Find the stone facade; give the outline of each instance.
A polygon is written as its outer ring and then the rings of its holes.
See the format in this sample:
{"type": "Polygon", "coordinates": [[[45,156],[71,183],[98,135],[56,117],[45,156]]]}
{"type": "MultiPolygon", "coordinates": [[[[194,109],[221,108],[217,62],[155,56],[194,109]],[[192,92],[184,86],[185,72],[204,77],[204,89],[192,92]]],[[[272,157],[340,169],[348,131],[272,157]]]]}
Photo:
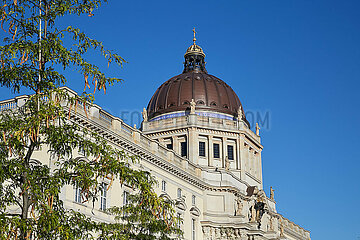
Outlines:
{"type": "MultiPolygon", "coordinates": [[[[158,194],[168,197],[176,202],[176,209],[178,213],[184,220],[180,227],[184,230],[184,239],[193,240],[238,239],[243,240],[278,239],[293,239],[306,240],[310,239],[310,233],[277,213],[274,195],[267,197],[262,187],[261,152],[263,148],[260,136],[251,131],[246,123],[241,118],[230,120],[229,116],[205,114],[196,110],[196,104],[190,113],[176,117],[165,117],[166,113],[158,120],[147,119],[146,110],[141,130],[136,129],[126,124],[119,118],[111,115],[95,104],[88,107],[88,115],[81,109],[72,112],[71,119],[101,134],[110,144],[131,154],[140,156],[141,160],[139,164],[135,166],[148,170],[158,179],[159,185],[156,190],[158,194]]],[[[61,193],[66,207],[77,210],[100,221],[112,221],[111,217],[102,211],[102,207],[110,206],[123,204],[126,193],[132,190],[114,183],[108,191],[104,206],[97,202],[94,210],[92,204],[83,204],[77,200],[76,190],[71,186],[65,187],[61,193]]],[[[28,96],[22,96],[17,98],[0,102],[0,110],[21,106],[28,96]]],[[[52,167],[52,160],[45,147],[37,150],[34,157],[52,167]]],[[[74,154],[81,156],[80,152],[74,149],[74,154]]],[[[72,94],[77,94],[69,89],[72,94]]]]}

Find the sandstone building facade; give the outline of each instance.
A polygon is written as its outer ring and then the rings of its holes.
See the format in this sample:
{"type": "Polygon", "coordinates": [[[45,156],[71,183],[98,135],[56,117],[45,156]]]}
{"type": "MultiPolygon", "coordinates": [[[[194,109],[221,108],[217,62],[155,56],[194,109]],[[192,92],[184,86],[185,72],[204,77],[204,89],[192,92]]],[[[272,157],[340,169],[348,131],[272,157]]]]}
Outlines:
{"type": "MultiPolygon", "coordinates": [[[[251,130],[238,96],[224,81],[207,73],[205,66],[205,55],[202,49],[196,44],[194,36],[194,42],[186,51],[183,73],[172,78],[162,84],[156,91],[143,113],[143,122],[139,130],[124,123],[120,118],[111,115],[95,104],[88,107],[88,118],[81,108],[73,117],[74,120],[103,135],[112,145],[129,153],[140,156],[142,168],[149,170],[157,179],[159,183],[157,193],[175,201],[177,214],[184,220],[180,226],[184,232],[184,239],[191,240],[229,239],[252,240],[269,239],[310,240],[310,232],[277,213],[273,191],[267,197],[263,189],[261,158],[262,146],[258,126],[255,133],[251,130]]],[[[81,203],[79,190],[69,186],[62,190],[62,197],[67,207],[78,210],[101,221],[111,221],[110,217],[102,211],[109,206],[126,204],[126,195],[132,191],[115,183],[100,198],[94,210],[92,204],[81,203]]],[[[0,102],[0,110],[21,106],[28,96],[22,96],[14,99],[0,102]]],[[[39,149],[36,153],[36,158],[46,162],[51,166],[51,160],[44,149],[39,149]]]]}

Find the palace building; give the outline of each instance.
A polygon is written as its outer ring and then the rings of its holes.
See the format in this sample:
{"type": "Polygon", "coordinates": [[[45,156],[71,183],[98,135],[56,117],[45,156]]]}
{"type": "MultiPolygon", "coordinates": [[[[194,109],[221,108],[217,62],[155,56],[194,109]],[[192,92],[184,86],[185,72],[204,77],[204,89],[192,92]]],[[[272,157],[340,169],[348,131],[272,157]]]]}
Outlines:
{"type": "MultiPolygon", "coordinates": [[[[222,80],[208,73],[205,64],[205,54],[200,46],[198,46],[194,35],[193,43],[185,53],[184,69],[182,73],[167,80],[156,90],[143,113],[143,121],[140,129],[133,128],[125,123],[119,118],[108,113],[95,104],[89,106],[88,117],[80,108],[72,119],[101,134],[114,146],[131,154],[140,156],[141,166],[157,178],[159,185],[156,190],[158,194],[169,198],[176,202],[176,212],[184,220],[180,227],[184,232],[184,240],[214,240],[221,239],[260,240],[267,239],[310,240],[310,232],[301,227],[277,212],[272,188],[268,197],[263,190],[261,154],[263,147],[257,125],[255,133],[251,130],[239,98],[232,88],[222,80]]],[[[102,194],[94,210],[92,204],[82,204],[79,190],[69,186],[61,192],[66,207],[78,210],[100,221],[112,221],[110,216],[101,211],[108,207],[126,203],[126,196],[131,190],[114,182],[110,189],[102,194]]],[[[22,96],[14,99],[0,102],[0,109],[20,107],[28,96],[22,96]]],[[[37,158],[42,159],[48,158],[45,148],[36,152],[37,158]]],[[[68,88],[68,92],[76,93],[68,88]]]]}

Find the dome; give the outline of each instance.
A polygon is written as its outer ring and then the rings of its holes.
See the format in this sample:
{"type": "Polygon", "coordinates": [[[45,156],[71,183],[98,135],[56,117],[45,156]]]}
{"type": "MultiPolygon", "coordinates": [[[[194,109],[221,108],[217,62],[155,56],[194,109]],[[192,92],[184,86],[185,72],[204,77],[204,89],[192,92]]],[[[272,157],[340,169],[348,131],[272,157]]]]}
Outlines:
{"type": "Polygon", "coordinates": [[[194,36],[194,42],[187,50],[185,54],[184,70],[182,74],[175,76],[171,78],[160,86],[152,97],[147,108],[147,112],[149,120],[159,115],[174,112],[189,110],[191,101],[194,100],[196,104],[196,111],[203,111],[227,114],[237,118],[239,109],[241,110],[243,120],[248,123],[245,118],[245,115],[239,98],[230,86],[220,79],[212,75],[208,74],[205,68],[205,55],[201,47],[196,45],[194,36]]]}
{"type": "Polygon", "coordinates": [[[193,98],[196,103],[196,110],[203,110],[229,114],[236,117],[238,110],[241,105],[239,98],[229,85],[220,79],[212,75],[202,72],[197,72],[191,71],[173,77],[164,83],[158,88],[148,104],[147,110],[149,119],[161,114],[178,111],[184,111],[190,108],[190,103],[193,98]]]}

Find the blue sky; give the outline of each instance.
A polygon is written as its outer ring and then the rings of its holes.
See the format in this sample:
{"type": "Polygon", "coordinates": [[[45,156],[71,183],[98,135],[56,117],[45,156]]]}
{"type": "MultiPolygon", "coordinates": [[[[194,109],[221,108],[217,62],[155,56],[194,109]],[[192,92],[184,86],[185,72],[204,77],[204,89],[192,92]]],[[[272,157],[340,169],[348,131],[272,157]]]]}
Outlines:
{"type": "MultiPolygon", "coordinates": [[[[116,51],[128,61],[122,69],[112,65],[109,69],[105,61],[100,61],[98,56],[90,54],[88,58],[98,63],[108,75],[123,78],[124,82],[109,89],[106,95],[99,93],[95,102],[114,115],[123,116],[130,121],[127,111],[139,111],[145,107],[158,86],[168,79],[182,72],[183,55],[192,41],[192,28],[196,26],[198,43],[206,53],[207,69],[209,73],[222,79],[230,85],[238,95],[246,111],[271,114],[269,128],[262,127],[261,133],[264,150],[262,155],[264,188],[268,193],[270,186],[274,186],[278,212],[298,224],[311,231],[312,239],[360,239],[359,203],[360,195],[359,179],[360,159],[359,149],[360,121],[358,90],[360,86],[360,0],[305,0],[171,1],[110,1],[91,17],[68,17],[60,22],[64,25],[77,25],[92,37],[102,41],[109,48],[116,51]]],[[[68,71],[67,75],[69,79],[68,86],[79,92],[83,90],[83,77],[75,72],[68,71]]],[[[12,97],[7,89],[0,88],[0,99],[12,97]]]]}

